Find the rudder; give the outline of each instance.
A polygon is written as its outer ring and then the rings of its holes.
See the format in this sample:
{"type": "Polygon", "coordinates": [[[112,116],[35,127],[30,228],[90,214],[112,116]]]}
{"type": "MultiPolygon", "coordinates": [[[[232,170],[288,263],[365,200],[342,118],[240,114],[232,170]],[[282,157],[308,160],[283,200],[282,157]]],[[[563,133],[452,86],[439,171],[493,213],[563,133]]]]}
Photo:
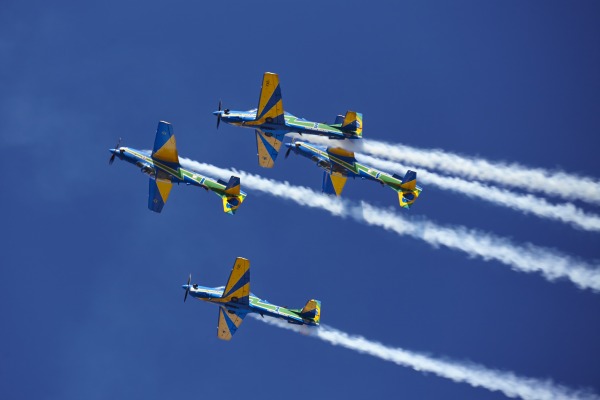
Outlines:
{"type": "Polygon", "coordinates": [[[416,171],[408,170],[403,179],[398,192],[400,206],[407,209],[415,202],[419,195],[422,190],[422,188],[417,185],[417,176],[416,171]]]}
{"type": "Polygon", "coordinates": [[[363,128],[362,123],[362,113],[358,113],[353,111],[348,111],[345,116],[341,126],[341,130],[352,134],[358,138],[362,138],[362,132],[363,128]]]}
{"type": "Polygon", "coordinates": [[[299,314],[302,318],[312,320],[317,326],[320,322],[321,308],[321,302],[318,300],[310,299],[306,304],[299,314]]]}

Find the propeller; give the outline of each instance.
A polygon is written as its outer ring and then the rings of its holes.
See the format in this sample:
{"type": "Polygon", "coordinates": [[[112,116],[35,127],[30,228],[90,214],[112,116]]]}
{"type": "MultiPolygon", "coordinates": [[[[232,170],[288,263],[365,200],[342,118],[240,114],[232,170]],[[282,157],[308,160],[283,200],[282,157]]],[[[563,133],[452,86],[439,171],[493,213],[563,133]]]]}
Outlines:
{"type": "Polygon", "coordinates": [[[116,151],[118,151],[120,147],[121,142],[121,138],[119,138],[119,139],[116,146],[115,147],[115,151],[111,156],[109,160],[109,165],[112,165],[116,156],[116,151]]]}
{"type": "Polygon", "coordinates": [[[292,146],[288,146],[288,148],[285,154],[285,157],[283,158],[287,159],[288,158],[290,153],[292,149],[293,148],[291,147],[296,145],[296,139],[294,138],[291,143],[292,146]]]}
{"type": "Polygon", "coordinates": [[[222,108],[222,103],[220,98],[218,105],[218,109],[219,113],[217,115],[217,129],[218,129],[220,124],[221,118],[221,112],[220,112],[222,108]]]}
{"type": "Polygon", "coordinates": [[[185,292],[184,298],[184,302],[186,301],[188,294],[190,290],[191,274],[190,274],[188,278],[186,291],[185,292]]]}

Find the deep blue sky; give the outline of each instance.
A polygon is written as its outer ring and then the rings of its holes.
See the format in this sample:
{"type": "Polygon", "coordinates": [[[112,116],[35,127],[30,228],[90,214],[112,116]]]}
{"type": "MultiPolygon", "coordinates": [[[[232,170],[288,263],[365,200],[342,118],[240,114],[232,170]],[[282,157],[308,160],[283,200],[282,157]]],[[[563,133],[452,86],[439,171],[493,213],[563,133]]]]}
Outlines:
{"type": "MultiPolygon", "coordinates": [[[[5,1],[0,4],[0,103],[3,186],[0,202],[3,212],[0,264],[0,397],[15,399],[171,398],[193,394],[205,397],[240,394],[248,398],[459,398],[496,399],[501,395],[407,369],[247,319],[230,343],[216,338],[217,308],[197,302],[183,303],[182,285],[191,271],[195,282],[216,286],[224,284],[236,255],[252,261],[252,291],[280,305],[300,306],[313,297],[323,301],[322,323],[387,344],[511,371],[524,376],[553,379],[571,387],[588,386],[600,393],[600,295],[578,289],[566,281],[550,283],[536,274],[514,273],[508,267],[430,245],[253,192],[234,218],[222,213],[219,199],[196,188],[175,187],[162,215],[146,209],[148,181],[137,169],[118,161],[109,169],[107,149],[121,136],[126,146],[151,148],[158,119],[173,122],[180,155],[320,189],[321,171],[300,156],[279,161],[273,170],[258,169],[253,131],[222,125],[217,134],[213,112],[220,97],[230,109],[255,108],[263,71],[279,72],[286,110],[311,120],[330,121],[350,108],[364,113],[365,137],[525,164],[599,177],[600,87],[600,6],[595,1],[561,2],[335,2],[295,3],[120,1],[87,2],[5,1]]],[[[409,215],[448,224],[459,224],[562,251],[591,262],[600,258],[598,236],[424,185],[424,193],[409,215]]],[[[344,193],[349,198],[399,210],[394,192],[369,182],[350,181],[344,193]]],[[[599,208],[578,204],[592,213],[599,208]]]]}

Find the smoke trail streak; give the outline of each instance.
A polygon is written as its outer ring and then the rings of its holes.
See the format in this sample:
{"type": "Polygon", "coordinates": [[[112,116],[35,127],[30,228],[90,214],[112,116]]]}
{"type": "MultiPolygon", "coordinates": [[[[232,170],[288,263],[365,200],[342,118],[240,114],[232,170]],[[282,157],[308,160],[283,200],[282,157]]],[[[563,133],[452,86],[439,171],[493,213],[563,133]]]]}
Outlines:
{"type": "Polygon", "coordinates": [[[424,219],[412,221],[394,211],[380,209],[363,202],[359,205],[317,193],[308,188],[292,186],[287,182],[279,182],[241,171],[227,170],[214,166],[180,158],[181,164],[185,167],[210,175],[226,179],[233,174],[241,177],[243,187],[252,189],[278,197],[294,201],[299,204],[328,211],[333,215],[341,217],[348,217],[371,226],[377,226],[394,232],[401,236],[408,236],[425,241],[435,247],[442,246],[465,253],[473,257],[479,257],[485,260],[494,260],[509,266],[515,270],[526,272],[539,272],[547,279],[552,281],[558,278],[567,278],[580,288],[600,291],[600,269],[558,252],[528,244],[519,246],[506,239],[487,233],[463,227],[445,227],[424,219]]]}
{"type": "Polygon", "coordinates": [[[263,318],[250,314],[255,318],[268,324],[308,335],[320,339],[333,345],[339,346],[365,354],[425,373],[432,373],[440,377],[449,379],[455,382],[466,383],[474,387],[478,387],[501,392],[508,397],[518,397],[525,399],[547,400],[552,399],[598,399],[598,396],[588,391],[577,391],[554,383],[550,380],[542,380],[520,377],[511,372],[490,369],[477,364],[437,359],[430,356],[398,348],[389,347],[377,342],[371,341],[363,337],[351,335],[330,327],[322,325],[318,328],[294,325],[274,318],[263,318]]]}
{"type": "Polygon", "coordinates": [[[307,135],[300,137],[297,133],[289,136],[319,144],[343,147],[352,151],[360,151],[378,157],[428,168],[441,170],[445,173],[459,175],[467,178],[492,182],[530,192],[537,192],[570,200],[579,200],[600,206],[600,181],[594,178],[576,175],[560,171],[552,171],[540,168],[531,168],[515,163],[492,162],[487,160],[450,153],[437,149],[421,149],[399,144],[394,144],[367,139],[363,139],[358,143],[347,141],[334,141],[312,135],[307,135]]]}
{"type": "Polygon", "coordinates": [[[394,162],[363,155],[356,154],[357,160],[375,168],[381,168],[391,172],[404,171],[408,169],[414,169],[418,171],[418,177],[422,182],[436,186],[440,188],[457,192],[469,197],[481,199],[505,207],[520,211],[526,214],[530,213],[536,216],[569,224],[576,228],[591,231],[600,231],[600,216],[593,214],[587,213],[570,203],[557,205],[552,204],[544,199],[536,197],[530,194],[522,195],[503,189],[491,187],[475,181],[468,181],[454,177],[446,177],[426,170],[409,167],[394,162]]]}

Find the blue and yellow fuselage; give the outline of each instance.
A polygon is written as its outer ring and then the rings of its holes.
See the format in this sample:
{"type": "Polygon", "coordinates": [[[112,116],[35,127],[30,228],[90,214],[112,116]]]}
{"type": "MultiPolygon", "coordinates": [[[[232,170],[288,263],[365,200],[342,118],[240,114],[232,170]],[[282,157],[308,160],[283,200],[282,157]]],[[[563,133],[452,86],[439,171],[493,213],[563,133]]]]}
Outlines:
{"type": "Polygon", "coordinates": [[[286,112],[284,114],[284,124],[275,123],[267,118],[263,121],[257,120],[257,110],[242,111],[224,110],[214,112],[213,115],[221,115],[221,120],[226,123],[236,126],[262,130],[273,135],[284,135],[288,133],[294,133],[315,135],[327,137],[331,139],[360,139],[361,137],[353,133],[340,129],[342,125],[338,126],[315,122],[298,117],[286,112]]]}
{"type": "Polygon", "coordinates": [[[151,152],[147,150],[141,150],[125,147],[121,147],[117,149],[110,149],[110,151],[122,160],[135,165],[141,169],[141,172],[147,174],[150,178],[154,179],[158,170],[165,172],[168,175],[171,182],[179,184],[182,183],[189,185],[202,187],[208,190],[225,190],[225,186],[212,179],[192,171],[187,170],[179,166],[174,166],[169,163],[157,161],[151,158],[151,152]]]}
{"type": "MultiPolygon", "coordinates": [[[[239,195],[230,193],[226,182],[213,179],[182,167],[177,163],[162,161],[152,157],[152,153],[147,150],[141,150],[125,147],[120,147],[115,149],[110,149],[110,152],[120,159],[136,166],[152,180],[157,180],[157,176],[162,180],[166,180],[172,183],[182,184],[201,187],[216,194],[218,196],[222,198],[224,212],[233,214],[245,199],[246,195],[243,191],[239,191],[239,195]]],[[[164,204],[168,197],[169,189],[162,192],[155,193],[155,198],[149,200],[149,207],[153,209],[152,201],[158,199],[164,204]]],[[[238,186],[240,180],[236,177],[238,186]]],[[[159,213],[162,206],[158,209],[159,213]]]]}
{"type": "Polygon", "coordinates": [[[365,179],[375,181],[391,187],[396,190],[399,190],[402,183],[401,178],[397,178],[385,172],[364,165],[357,162],[353,153],[341,148],[326,147],[299,141],[284,144],[293,152],[314,161],[318,166],[326,171],[339,171],[345,173],[348,177],[365,179]]]}
{"type": "MultiPolygon", "coordinates": [[[[290,323],[304,325],[317,326],[319,323],[319,319],[311,319],[300,316],[302,309],[289,309],[285,307],[277,306],[257,297],[251,293],[249,297],[249,305],[239,303],[229,297],[223,298],[224,287],[218,287],[214,288],[197,285],[189,285],[189,290],[189,295],[197,299],[222,306],[233,313],[240,314],[256,313],[261,315],[285,320],[290,323]]],[[[188,285],[182,285],[183,289],[188,290],[188,285]]]]}
{"type": "Polygon", "coordinates": [[[390,174],[357,162],[354,153],[342,148],[321,146],[299,141],[286,144],[290,151],[310,159],[325,171],[325,175],[323,191],[333,194],[340,195],[347,177],[364,179],[377,182],[392,189],[398,193],[400,205],[404,208],[409,208],[414,202],[422,190],[416,183],[416,173],[412,171],[408,171],[404,178],[395,174],[390,174]],[[328,187],[334,187],[335,191],[331,192],[326,189],[328,181],[332,184],[328,187]]]}

